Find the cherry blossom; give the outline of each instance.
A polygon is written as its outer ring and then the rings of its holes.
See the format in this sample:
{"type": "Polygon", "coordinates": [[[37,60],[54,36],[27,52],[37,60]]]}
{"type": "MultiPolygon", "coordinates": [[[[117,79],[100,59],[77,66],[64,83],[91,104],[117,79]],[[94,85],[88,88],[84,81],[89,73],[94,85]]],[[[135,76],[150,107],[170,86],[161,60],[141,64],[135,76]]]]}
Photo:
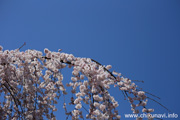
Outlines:
{"type": "Polygon", "coordinates": [[[61,53],[61,49],[57,52],[50,51],[49,49],[45,48],[43,53],[36,50],[32,50],[20,51],[20,49],[10,50],[3,50],[3,46],[0,46],[0,91],[4,96],[3,103],[1,100],[0,107],[0,119],[11,119],[15,120],[22,119],[28,119],[30,120],[37,119],[37,120],[45,118],[53,120],[57,119],[53,112],[59,111],[56,105],[58,102],[58,100],[63,100],[68,94],[72,95],[71,100],[69,101],[64,101],[63,107],[67,116],[74,120],[81,119],[99,119],[97,120],[115,119],[119,120],[121,116],[118,112],[117,108],[120,103],[110,94],[109,89],[113,86],[118,89],[116,91],[121,91],[128,100],[131,105],[131,109],[133,113],[139,113],[138,107],[142,107],[142,112],[150,113],[155,110],[146,108],[147,102],[147,97],[144,91],[139,91],[135,83],[131,80],[122,76],[122,74],[114,71],[110,73],[110,69],[112,69],[111,65],[104,66],[94,60],[89,58],[85,58],[75,57],[74,55],[65,53],[61,53]],[[70,82],[63,81],[64,77],[61,70],[67,67],[72,68],[72,76],[70,82]],[[75,108],[72,110],[68,110],[65,104],[71,105],[75,108]],[[66,87],[71,87],[71,93],[67,93],[66,87]],[[137,105],[134,101],[139,102],[137,105]]]}

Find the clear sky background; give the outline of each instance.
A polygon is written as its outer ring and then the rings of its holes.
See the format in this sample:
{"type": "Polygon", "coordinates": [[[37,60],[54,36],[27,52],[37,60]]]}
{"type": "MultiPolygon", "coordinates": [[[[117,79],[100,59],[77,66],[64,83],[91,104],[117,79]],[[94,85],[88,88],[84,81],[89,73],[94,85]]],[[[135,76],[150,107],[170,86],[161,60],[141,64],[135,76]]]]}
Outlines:
{"type": "MultiPolygon", "coordinates": [[[[28,44],[21,50],[32,49],[43,51],[45,47],[53,51],[57,51],[60,47],[64,52],[74,54],[75,56],[84,57],[89,57],[94,59],[105,65],[111,64],[113,66],[113,70],[120,72],[125,76],[133,80],[144,80],[146,83],[136,83],[146,91],[148,91],[160,97],[158,101],[164,105],[172,111],[180,116],[180,86],[180,26],[180,0],[0,0],[0,45],[9,50],[18,48],[25,42],[28,44]]],[[[119,109],[122,116],[124,118],[123,113],[131,113],[130,106],[128,101],[123,100],[123,94],[117,89],[112,89],[112,94],[119,102],[119,109]]],[[[150,100],[149,99],[148,107],[156,109],[154,113],[169,114],[166,110],[156,103],[150,100]]],[[[57,106],[61,111],[57,114],[57,118],[62,120],[65,119],[64,112],[61,106],[57,106]]],[[[70,79],[66,75],[64,80],[70,79]]]]}

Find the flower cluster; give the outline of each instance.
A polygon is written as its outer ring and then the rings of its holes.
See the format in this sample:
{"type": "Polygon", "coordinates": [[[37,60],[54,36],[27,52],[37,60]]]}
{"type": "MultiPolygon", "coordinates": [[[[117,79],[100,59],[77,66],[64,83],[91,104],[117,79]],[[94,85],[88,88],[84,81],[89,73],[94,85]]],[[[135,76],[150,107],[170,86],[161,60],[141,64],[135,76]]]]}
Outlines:
{"type": "Polygon", "coordinates": [[[138,106],[143,106],[142,112],[146,112],[148,113],[153,112],[153,109],[148,109],[145,107],[147,103],[145,92],[137,90],[137,86],[130,79],[123,77],[120,73],[108,71],[113,67],[111,65],[103,66],[99,63],[89,58],[85,58],[75,57],[71,54],[62,53],[58,52],[53,52],[45,48],[44,51],[44,56],[42,52],[35,50],[26,50],[25,52],[21,52],[19,49],[8,51],[10,50],[3,50],[3,46],[0,46],[0,93],[4,92],[4,102],[0,102],[0,119],[10,119],[17,120],[18,118],[23,119],[27,119],[31,120],[36,119],[42,119],[45,117],[52,120],[55,120],[56,116],[54,115],[54,111],[58,111],[55,105],[62,94],[66,95],[67,93],[66,89],[64,85],[63,76],[61,73],[61,69],[65,68],[68,64],[68,67],[73,67],[71,82],[65,84],[67,87],[71,87],[71,94],[73,94],[73,97],[71,97],[70,105],[74,105],[74,109],[68,112],[65,101],[63,107],[65,110],[65,114],[72,117],[72,119],[76,120],[80,118],[84,118],[82,108],[86,109],[86,119],[96,119],[100,120],[113,119],[120,119],[121,117],[118,112],[117,108],[119,104],[115,99],[109,92],[110,87],[113,85],[123,92],[128,99],[131,105],[133,113],[139,113],[138,106]],[[89,108],[85,108],[84,105],[89,106],[89,108]],[[140,103],[137,104],[133,101],[137,101],[140,103]]]}

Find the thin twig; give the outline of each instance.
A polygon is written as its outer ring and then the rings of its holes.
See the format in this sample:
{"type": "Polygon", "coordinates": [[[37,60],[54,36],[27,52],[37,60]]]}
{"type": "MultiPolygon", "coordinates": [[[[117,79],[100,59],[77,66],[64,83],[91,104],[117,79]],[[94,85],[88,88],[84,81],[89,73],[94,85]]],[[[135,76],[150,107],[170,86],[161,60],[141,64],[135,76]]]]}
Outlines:
{"type": "MultiPolygon", "coordinates": [[[[144,92],[150,95],[159,99],[161,99],[161,98],[153,94],[143,90],[144,92]]],[[[141,91],[139,89],[136,90],[141,91]]]]}
{"type": "Polygon", "coordinates": [[[163,105],[157,101],[149,97],[146,97],[149,99],[157,103],[168,111],[171,112],[170,110],[163,105]]]}
{"type": "Polygon", "coordinates": [[[24,44],[17,49],[19,50],[24,46],[26,45],[26,42],[24,42],[24,44]]]}
{"type": "Polygon", "coordinates": [[[142,80],[132,80],[130,81],[140,82],[144,83],[144,81],[142,80]]]}
{"type": "Polygon", "coordinates": [[[83,109],[85,109],[86,112],[90,114],[88,110],[82,105],[83,109]]]}

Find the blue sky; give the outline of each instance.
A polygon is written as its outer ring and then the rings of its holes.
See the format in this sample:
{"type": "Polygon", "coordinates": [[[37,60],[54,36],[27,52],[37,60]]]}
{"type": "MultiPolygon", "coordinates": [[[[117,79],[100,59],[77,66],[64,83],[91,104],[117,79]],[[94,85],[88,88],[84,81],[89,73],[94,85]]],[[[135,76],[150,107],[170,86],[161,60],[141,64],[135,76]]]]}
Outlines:
{"type": "MultiPolygon", "coordinates": [[[[6,49],[15,49],[21,46],[25,42],[28,44],[21,50],[32,49],[36,49],[42,51],[45,47],[56,52],[60,47],[64,52],[74,54],[75,56],[84,57],[89,57],[94,59],[105,65],[111,64],[113,66],[113,70],[120,72],[125,76],[133,80],[144,80],[146,83],[136,83],[146,91],[153,93],[161,98],[160,102],[168,108],[174,113],[180,115],[180,93],[179,95],[180,89],[180,62],[180,13],[180,0],[0,0],[0,44],[6,49]]],[[[127,101],[123,100],[123,96],[118,89],[114,89],[111,91],[113,96],[119,100],[120,107],[119,107],[122,117],[124,113],[131,113],[130,107],[127,101]]],[[[149,100],[148,108],[149,107],[155,108],[155,113],[169,113],[155,102],[149,100]]],[[[58,119],[62,118],[64,112],[59,105],[61,112],[57,115],[58,119]]]]}

